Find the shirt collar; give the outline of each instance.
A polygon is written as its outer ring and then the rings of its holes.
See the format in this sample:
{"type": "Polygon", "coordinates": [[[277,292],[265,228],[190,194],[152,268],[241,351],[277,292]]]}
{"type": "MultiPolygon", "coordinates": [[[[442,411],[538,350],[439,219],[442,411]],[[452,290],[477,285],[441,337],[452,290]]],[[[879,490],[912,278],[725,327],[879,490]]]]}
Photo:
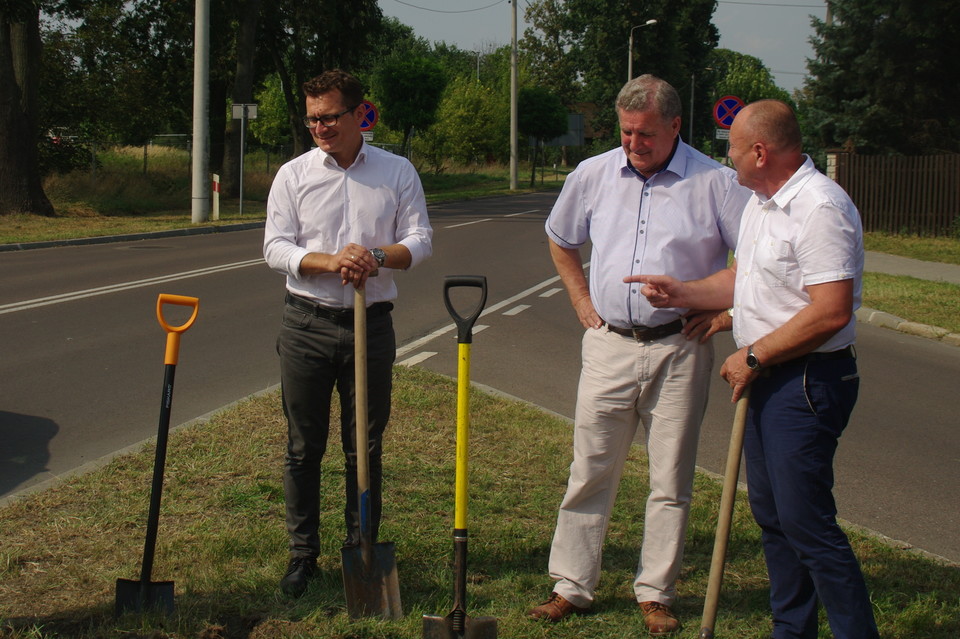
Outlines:
{"type": "MultiPolygon", "coordinates": [[[[666,171],[670,171],[682,178],[685,172],[687,157],[685,144],[683,146],[679,134],[675,139],[674,145],[670,155],[663,167],[653,175],[656,175],[666,171]]],[[[629,161],[624,153],[624,165],[621,169],[621,173],[628,171],[645,182],[648,178],[642,175],[629,161]]]]}
{"type": "MultiPolygon", "coordinates": [[[[314,151],[317,153],[316,162],[319,166],[325,166],[331,168],[339,168],[339,166],[335,160],[328,154],[318,147],[314,147],[314,151]]],[[[351,166],[365,163],[369,146],[364,139],[356,159],[351,166]]]]}
{"type": "Polygon", "coordinates": [[[805,161],[790,178],[769,200],[780,209],[785,209],[795,197],[799,194],[806,183],[818,172],[812,160],[808,155],[804,154],[805,161]]]}

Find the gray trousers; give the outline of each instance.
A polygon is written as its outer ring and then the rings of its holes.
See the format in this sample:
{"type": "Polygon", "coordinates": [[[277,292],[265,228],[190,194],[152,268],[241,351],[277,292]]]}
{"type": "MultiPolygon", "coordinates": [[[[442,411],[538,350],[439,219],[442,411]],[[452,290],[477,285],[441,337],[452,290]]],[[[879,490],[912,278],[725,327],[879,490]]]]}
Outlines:
{"type": "MultiPolygon", "coordinates": [[[[325,453],[329,434],[332,393],[335,387],[340,395],[341,421],[341,442],[345,460],[346,506],[345,511],[346,545],[359,543],[359,513],[357,500],[354,368],[354,336],[352,315],[342,319],[329,319],[304,312],[287,304],[284,309],[282,325],[277,341],[277,350],[280,357],[283,410],[288,424],[288,443],[283,476],[286,507],[286,523],[289,536],[291,557],[316,557],[319,553],[319,538],[321,461],[325,453]]],[[[371,535],[376,540],[382,509],[382,436],[390,416],[393,364],[397,353],[391,315],[387,313],[368,317],[367,328],[369,423],[370,497],[371,535]]]]}

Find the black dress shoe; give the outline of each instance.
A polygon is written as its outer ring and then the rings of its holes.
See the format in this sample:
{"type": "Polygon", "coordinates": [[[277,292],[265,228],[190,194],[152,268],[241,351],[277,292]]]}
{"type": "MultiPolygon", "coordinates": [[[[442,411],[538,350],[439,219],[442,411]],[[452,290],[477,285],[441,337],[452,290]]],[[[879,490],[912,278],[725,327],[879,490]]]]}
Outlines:
{"type": "Polygon", "coordinates": [[[311,557],[298,557],[290,560],[285,576],[281,580],[279,585],[282,592],[287,595],[293,597],[299,597],[306,591],[309,580],[313,578],[317,572],[317,568],[316,559],[311,557]]]}

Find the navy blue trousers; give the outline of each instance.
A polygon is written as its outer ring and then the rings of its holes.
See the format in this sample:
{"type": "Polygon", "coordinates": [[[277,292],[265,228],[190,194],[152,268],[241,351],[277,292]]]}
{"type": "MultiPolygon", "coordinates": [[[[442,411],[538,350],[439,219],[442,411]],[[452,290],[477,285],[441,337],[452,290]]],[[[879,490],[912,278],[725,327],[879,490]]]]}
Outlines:
{"type": "Polygon", "coordinates": [[[818,600],[824,607],[835,639],[875,639],[879,636],[861,569],[847,538],[836,521],[837,510],[832,492],[834,482],[833,461],[838,442],[857,400],[859,384],[856,362],[853,358],[803,362],[772,367],[753,382],[744,445],[750,506],[760,528],[769,576],[774,639],[815,639],[818,635],[818,600]]]}
{"type": "MultiPolygon", "coordinates": [[[[312,316],[287,304],[284,309],[282,328],[277,340],[277,348],[280,358],[283,408],[288,424],[288,443],[284,469],[284,484],[287,528],[290,540],[290,557],[317,557],[320,549],[319,539],[321,462],[326,450],[330,426],[331,399],[334,388],[339,391],[341,444],[345,459],[346,504],[344,513],[346,533],[345,545],[358,544],[360,539],[360,521],[357,494],[357,473],[354,368],[354,335],[352,319],[339,322],[312,316]]],[[[391,317],[388,313],[367,319],[369,468],[370,472],[370,527],[372,539],[376,541],[382,510],[382,439],[391,411],[392,369],[396,353],[395,337],[391,317]]]]}

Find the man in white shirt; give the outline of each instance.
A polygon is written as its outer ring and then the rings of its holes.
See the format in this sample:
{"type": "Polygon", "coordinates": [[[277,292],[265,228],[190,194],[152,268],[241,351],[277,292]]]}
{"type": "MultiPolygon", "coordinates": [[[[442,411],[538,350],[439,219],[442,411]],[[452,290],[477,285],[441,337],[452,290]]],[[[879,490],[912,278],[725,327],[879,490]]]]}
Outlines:
{"type": "MultiPolygon", "coordinates": [[[[739,350],[726,359],[720,373],[732,388],[735,402],[750,385],[750,405],[744,443],[750,505],[761,530],[769,576],[774,639],[815,639],[818,635],[818,598],[824,607],[835,639],[875,639],[879,637],[863,574],[846,537],[836,521],[837,510],[832,494],[834,453],[858,397],[859,378],[853,346],[856,322],[854,312],[860,305],[864,254],[859,213],[851,200],[837,184],[817,171],[811,159],[802,153],[800,127],[788,104],[764,99],[740,110],[731,128],[729,156],[736,166],[739,182],[755,191],[743,214],[737,251],[732,266],[702,280],[684,282],[669,276],[636,275],[626,280],[646,283],[642,291],[656,308],[680,306],[704,309],[732,308],[732,327],[739,350]]],[[[713,326],[703,334],[710,335],[719,327],[713,326]]]]}
{"type": "Polygon", "coordinates": [[[277,347],[280,358],[283,405],[288,424],[288,444],[284,472],[287,529],[290,537],[290,563],[279,587],[288,595],[301,596],[316,571],[316,558],[319,554],[320,464],[327,445],[332,391],[336,386],[341,400],[341,428],[346,480],[346,547],[359,543],[355,439],[353,300],[354,287],[366,287],[371,501],[371,530],[375,541],[382,509],[382,436],[390,414],[395,340],[390,311],[397,292],[392,272],[413,267],[432,255],[432,237],[422,185],[413,166],[404,158],[365,144],[361,133],[363,90],[357,79],[341,70],[330,70],[303,84],[307,108],[304,121],[318,147],[281,166],[269,195],[263,253],[269,266],[286,276],[286,302],[277,347]]]}
{"type": "Polygon", "coordinates": [[[641,556],[632,586],[648,631],[657,636],[677,631],[679,623],[673,612],[692,490],[700,425],[706,405],[713,354],[713,344],[686,340],[682,332],[708,325],[714,314],[700,315],[684,323],[685,309],[654,309],[634,286],[624,285],[624,275],[663,269],[701,278],[722,268],[735,245],[741,212],[750,192],[736,184],[735,173],[679,140],[681,105],[676,90],[661,79],[646,74],[625,84],[616,101],[622,146],[582,162],[568,178],[546,224],[551,255],[583,328],[582,365],[575,420],[573,461],[550,552],[549,573],[556,583],[547,601],[529,611],[528,617],[555,622],[591,607],[600,576],[602,548],[623,469],[639,426],[643,426],[648,455],[650,491],[646,506],[641,556]],[[589,283],[585,275],[580,248],[592,243],[589,283]]]}

